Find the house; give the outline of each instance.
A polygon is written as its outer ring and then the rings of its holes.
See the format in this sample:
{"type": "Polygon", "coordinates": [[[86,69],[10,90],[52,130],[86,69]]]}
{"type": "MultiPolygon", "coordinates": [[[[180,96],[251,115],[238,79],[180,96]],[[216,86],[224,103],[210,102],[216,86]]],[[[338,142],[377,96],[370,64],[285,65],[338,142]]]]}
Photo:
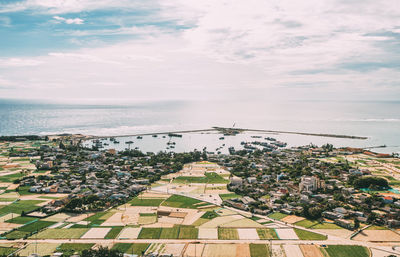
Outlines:
{"type": "Polygon", "coordinates": [[[230,184],[233,186],[241,186],[243,184],[243,180],[239,177],[234,177],[230,178],[230,184]]]}
{"type": "Polygon", "coordinates": [[[337,224],[339,226],[343,227],[347,229],[354,229],[354,224],[350,221],[343,219],[337,219],[336,221],[335,219],[335,224],[337,224]]]}
{"type": "Polygon", "coordinates": [[[322,216],[328,219],[334,220],[343,218],[345,216],[341,214],[328,211],[324,211],[322,214],[322,216]]]}
{"type": "Polygon", "coordinates": [[[301,179],[301,181],[299,185],[299,190],[302,191],[312,192],[317,190],[318,189],[323,187],[324,182],[317,177],[313,176],[302,176],[301,179]]]}

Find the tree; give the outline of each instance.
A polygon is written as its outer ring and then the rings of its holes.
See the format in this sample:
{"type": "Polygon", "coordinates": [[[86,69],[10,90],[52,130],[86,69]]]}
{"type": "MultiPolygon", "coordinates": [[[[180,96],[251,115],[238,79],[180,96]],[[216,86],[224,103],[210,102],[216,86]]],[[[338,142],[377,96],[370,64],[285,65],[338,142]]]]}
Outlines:
{"type": "Polygon", "coordinates": [[[359,229],[360,225],[360,221],[356,218],[354,220],[354,227],[355,229],[359,229]]]}
{"type": "Polygon", "coordinates": [[[123,255],[124,254],[117,250],[111,250],[106,247],[104,247],[100,246],[97,250],[89,249],[91,250],[86,250],[82,251],[81,256],[82,257],[122,257],[123,255]]]}

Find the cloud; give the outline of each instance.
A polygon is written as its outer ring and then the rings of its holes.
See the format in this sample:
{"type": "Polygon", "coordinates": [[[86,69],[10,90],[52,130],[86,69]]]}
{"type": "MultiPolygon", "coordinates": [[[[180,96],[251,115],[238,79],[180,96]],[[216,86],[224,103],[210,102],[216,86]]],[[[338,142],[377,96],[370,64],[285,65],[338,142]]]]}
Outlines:
{"type": "Polygon", "coordinates": [[[30,58],[32,59],[26,58],[9,58],[5,59],[0,59],[0,66],[5,67],[20,67],[33,66],[37,66],[43,63],[43,62],[37,59],[30,58]]]}
{"type": "Polygon", "coordinates": [[[79,25],[84,23],[84,20],[79,18],[72,18],[74,19],[69,18],[65,18],[58,16],[53,16],[53,19],[57,20],[55,21],[63,22],[67,24],[79,24],[79,25]]]}

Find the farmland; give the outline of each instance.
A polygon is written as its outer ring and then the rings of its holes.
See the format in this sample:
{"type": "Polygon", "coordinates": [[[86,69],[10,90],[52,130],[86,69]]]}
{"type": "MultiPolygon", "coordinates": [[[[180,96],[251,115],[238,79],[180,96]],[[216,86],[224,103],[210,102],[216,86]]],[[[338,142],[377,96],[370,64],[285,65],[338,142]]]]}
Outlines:
{"type": "Polygon", "coordinates": [[[329,245],[329,246],[323,249],[329,256],[330,257],[368,257],[369,255],[368,249],[362,246],[341,245],[329,245]]]}

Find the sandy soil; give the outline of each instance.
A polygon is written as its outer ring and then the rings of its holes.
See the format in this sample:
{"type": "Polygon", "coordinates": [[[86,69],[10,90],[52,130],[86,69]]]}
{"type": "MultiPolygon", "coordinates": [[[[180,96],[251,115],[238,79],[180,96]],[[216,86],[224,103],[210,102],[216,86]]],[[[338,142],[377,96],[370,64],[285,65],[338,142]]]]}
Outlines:
{"type": "Polygon", "coordinates": [[[304,256],[305,257],[324,257],[324,256],[320,250],[319,250],[318,246],[314,245],[301,245],[300,248],[304,256]]]}
{"type": "Polygon", "coordinates": [[[216,228],[199,228],[199,233],[198,238],[201,239],[218,239],[218,229],[216,228]]]}
{"type": "Polygon", "coordinates": [[[319,232],[328,234],[329,235],[343,238],[347,238],[354,232],[346,229],[315,229],[315,232],[319,232]]]}
{"type": "Polygon", "coordinates": [[[151,191],[153,192],[145,192],[141,194],[141,197],[146,198],[167,198],[171,196],[171,195],[159,192],[151,191]]]}
{"type": "Polygon", "coordinates": [[[212,257],[236,257],[236,248],[237,248],[235,244],[207,244],[205,247],[203,254],[203,256],[212,257]]]}
{"type": "Polygon", "coordinates": [[[21,226],[24,224],[16,224],[10,223],[0,222],[0,230],[3,231],[8,231],[14,229],[12,228],[16,228],[21,226]]]}
{"type": "Polygon", "coordinates": [[[243,219],[243,216],[239,215],[233,215],[229,216],[217,217],[201,225],[200,227],[205,228],[215,228],[234,221],[236,220],[243,219]]]}
{"type": "Polygon", "coordinates": [[[58,222],[65,221],[65,220],[70,218],[71,216],[71,215],[64,213],[60,213],[56,214],[52,216],[48,217],[42,220],[47,221],[51,221],[58,222]]]}
{"type": "Polygon", "coordinates": [[[280,239],[298,239],[298,237],[296,233],[295,233],[293,229],[289,228],[285,229],[277,229],[275,230],[277,234],[280,239]]]}
{"type": "Polygon", "coordinates": [[[181,256],[181,254],[184,248],[185,244],[166,244],[166,245],[163,252],[167,254],[171,254],[175,257],[176,256],[181,256]]]}
{"type": "Polygon", "coordinates": [[[285,257],[285,255],[284,251],[281,247],[281,245],[272,245],[272,256],[275,257],[285,257]]]}
{"type": "Polygon", "coordinates": [[[239,239],[243,240],[250,239],[259,240],[259,237],[257,232],[256,229],[248,228],[237,229],[239,237],[239,239]]]}
{"type": "Polygon", "coordinates": [[[249,245],[247,244],[237,244],[236,249],[236,256],[239,257],[251,257],[250,252],[249,245]]]}
{"type": "Polygon", "coordinates": [[[363,230],[363,231],[353,238],[353,240],[362,241],[367,241],[386,242],[400,242],[400,235],[390,230],[363,230]]]}
{"type": "Polygon", "coordinates": [[[288,216],[284,217],[286,218],[281,219],[282,222],[286,222],[292,224],[305,219],[306,218],[296,216],[294,215],[290,215],[288,216]]]}
{"type": "Polygon", "coordinates": [[[79,222],[95,214],[93,213],[89,213],[87,214],[82,214],[76,215],[77,214],[72,214],[70,215],[72,216],[65,221],[72,222],[79,222]]]}
{"type": "Polygon", "coordinates": [[[158,218],[158,222],[161,223],[178,224],[182,224],[183,220],[182,218],[175,218],[164,216],[160,216],[162,217],[158,218]]]}
{"type": "Polygon", "coordinates": [[[246,218],[242,218],[242,219],[227,223],[222,225],[222,227],[231,227],[252,228],[260,228],[264,227],[264,226],[252,220],[246,218]]]}
{"type": "Polygon", "coordinates": [[[184,225],[190,225],[192,224],[202,216],[203,216],[205,212],[201,211],[196,211],[194,212],[189,212],[185,217],[182,223],[184,225]]]}
{"type": "Polygon", "coordinates": [[[120,234],[118,238],[121,239],[127,238],[130,239],[137,239],[138,236],[141,230],[141,228],[132,228],[128,227],[124,229],[123,229],[120,234]]]}
{"type": "Polygon", "coordinates": [[[183,256],[188,257],[201,257],[205,246],[204,244],[189,244],[186,249],[183,255],[183,256]]]}
{"type": "Polygon", "coordinates": [[[103,239],[111,229],[112,228],[92,228],[84,234],[81,238],[86,239],[90,238],[91,239],[103,239]]]}
{"type": "Polygon", "coordinates": [[[284,250],[286,254],[286,257],[303,257],[302,251],[300,249],[298,245],[283,245],[284,250]]]}

